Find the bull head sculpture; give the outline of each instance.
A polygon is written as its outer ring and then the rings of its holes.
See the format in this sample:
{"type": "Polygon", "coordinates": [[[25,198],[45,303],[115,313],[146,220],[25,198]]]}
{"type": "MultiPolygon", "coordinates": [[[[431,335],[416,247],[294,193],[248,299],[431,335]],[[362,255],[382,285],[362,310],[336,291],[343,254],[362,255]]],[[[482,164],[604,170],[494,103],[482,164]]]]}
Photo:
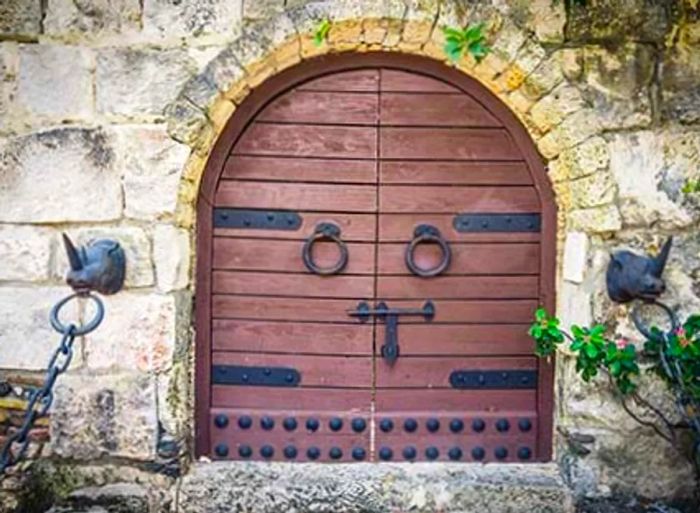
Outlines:
{"type": "Polygon", "coordinates": [[[613,301],[620,303],[626,303],[638,299],[649,302],[654,300],[665,291],[665,283],[662,276],[669,254],[673,237],[669,237],[656,257],[635,254],[630,251],[624,250],[613,253],[607,270],[606,279],[608,294],[613,301]]]}
{"type": "Polygon", "coordinates": [[[106,295],[113,294],[119,291],[124,284],[126,261],[124,252],[118,242],[105,239],[90,241],[87,245],[76,248],[68,236],[63,233],[63,239],[69,261],[70,267],[67,277],[68,284],[78,293],[94,290],[106,295]]]}

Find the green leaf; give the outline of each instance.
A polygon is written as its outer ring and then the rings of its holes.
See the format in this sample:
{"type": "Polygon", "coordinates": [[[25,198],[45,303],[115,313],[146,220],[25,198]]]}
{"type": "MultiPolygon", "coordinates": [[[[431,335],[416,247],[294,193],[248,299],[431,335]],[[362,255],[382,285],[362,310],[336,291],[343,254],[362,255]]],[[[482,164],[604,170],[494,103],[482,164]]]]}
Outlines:
{"type": "Polygon", "coordinates": [[[547,318],[547,313],[545,309],[540,307],[535,312],[535,319],[540,322],[541,322],[547,318]]]}
{"type": "Polygon", "coordinates": [[[442,29],[445,37],[460,41],[464,39],[464,35],[462,31],[451,27],[446,26],[442,29]]]}
{"type": "Polygon", "coordinates": [[[620,375],[622,371],[622,366],[621,362],[617,361],[614,361],[610,366],[610,371],[613,376],[616,377],[620,375]]]}
{"type": "Polygon", "coordinates": [[[582,338],[585,336],[585,332],[583,329],[576,325],[572,325],[571,330],[575,338],[582,338]]]}
{"type": "Polygon", "coordinates": [[[314,36],[313,41],[316,46],[321,46],[327,38],[331,25],[330,21],[328,19],[324,19],[319,23],[314,32],[314,36]]]}
{"type": "Polygon", "coordinates": [[[464,37],[467,41],[471,41],[478,42],[484,39],[483,31],[484,25],[483,23],[479,23],[470,26],[464,30],[464,37]]]}
{"type": "Polygon", "coordinates": [[[599,355],[599,351],[597,347],[593,344],[586,344],[584,349],[585,353],[589,358],[594,359],[599,355]]]}

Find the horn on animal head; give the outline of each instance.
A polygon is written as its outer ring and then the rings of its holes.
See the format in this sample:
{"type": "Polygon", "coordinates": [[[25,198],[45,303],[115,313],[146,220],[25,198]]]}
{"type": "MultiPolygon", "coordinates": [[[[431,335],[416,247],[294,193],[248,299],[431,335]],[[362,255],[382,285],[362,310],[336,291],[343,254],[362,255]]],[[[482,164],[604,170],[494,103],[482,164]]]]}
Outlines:
{"type": "Polygon", "coordinates": [[[70,266],[72,271],[78,271],[82,269],[83,265],[78,252],[73,243],[67,235],[64,232],[62,235],[66,251],[70,266]]]}
{"type": "Polygon", "coordinates": [[[662,248],[660,252],[652,261],[652,273],[655,277],[660,278],[664,270],[670,251],[672,243],[672,238],[673,237],[669,236],[662,248]]]}

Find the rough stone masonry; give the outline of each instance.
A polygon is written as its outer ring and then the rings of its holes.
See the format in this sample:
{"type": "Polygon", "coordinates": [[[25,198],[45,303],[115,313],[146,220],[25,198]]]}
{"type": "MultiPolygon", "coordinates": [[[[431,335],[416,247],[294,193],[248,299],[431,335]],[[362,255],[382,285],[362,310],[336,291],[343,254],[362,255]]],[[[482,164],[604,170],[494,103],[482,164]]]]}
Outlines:
{"type": "MultiPolygon", "coordinates": [[[[18,420],[26,391],[37,384],[57,338],[46,323],[48,310],[67,290],[61,279],[67,267],[58,236],[64,231],[80,243],[99,235],[118,239],[125,248],[129,264],[125,291],[106,300],[108,315],[101,329],[81,340],[70,371],[59,383],[51,419],[34,431],[31,456],[41,459],[29,482],[16,476],[2,483],[0,511],[10,511],[29,496],[42,508],[38,490],[62,498],[81,486],[126,482],[147,486],[148,495],[129,494],[138,511],[165,511],[181,502],[182,511],[226,511],[206,507],[208,464],[188,465],[192,432],[192,317],[195,197],[206,159],[219,131],[250,91],[272,75],[307,58],[329,52],[404,51],[445,61],[441,27],[484,21],[493,51],[478,65],[468,55],[454,65],[481,81],[522,120],[546,161],[559,205],[558,315],[567,323],[605,322],[618,336],[635,336],[625,308],[611,304],[605,294],[603,277],[609,251],[623,246],[653,252],[670,233],[677,239],[667,271],[669,301],[683,314],[700,311],[700,200],[697,193],[681,192],[686,182],[700,179],[700,8],[696,0],[600,0],[581,3],[545,0],[343,0],[320,2],[291,0],[1,0],[0,5],[0,378],[13,386],[11,394],[0,399],[0,439],[18,420]],[[158,444],[164,439],[178,441],[186,477],[178,479],[158,475],[158,444]],[[333,22],[325,45],[312,45],[312,30],[325,18],[333,22]]],[[[691,496],[692,472],[666,444],[628,419],[600,383],[583,384],[575,375],[571,356],[562,352],[557,362],[556,455],[558,471],[532,469],[518,487],[565,482],[574,498],[628,495],[672,500],[691,496]]],[[[437,464],[425,474],[399,467],[394,471],[346,468],[341,475],[385,487],[359,491],[369,512],[396,504],[417,511],[469,509],[484,503],[453,494],[478,478],[479,468],[445,470],[437,464]],[[411,472],[409,491],[386,484],[405,477],[411,472]]],[[[568,503],[557,492],[529,495],[515,491],[500,507],[496,497],[485,502],[504,512],[516,501],[527,511],[564,511],[568,503]]],[[[233,467],[221,469],[229,479],[258,483],[272,472],[281,479],[318,479],[314,471],[233,467]]],[[[253,490],[236,483],[242,511],[278,511],[279,504],[258,503],[253,490]]],[[[485,470],[487,485],[508,490],[512,469],[497,477],[485,470]]],[[[653,394],[665,393],[659,383],[649,382],[653,394]]],[[[134,484],[103,492],[118,495],[134,484]]]]}

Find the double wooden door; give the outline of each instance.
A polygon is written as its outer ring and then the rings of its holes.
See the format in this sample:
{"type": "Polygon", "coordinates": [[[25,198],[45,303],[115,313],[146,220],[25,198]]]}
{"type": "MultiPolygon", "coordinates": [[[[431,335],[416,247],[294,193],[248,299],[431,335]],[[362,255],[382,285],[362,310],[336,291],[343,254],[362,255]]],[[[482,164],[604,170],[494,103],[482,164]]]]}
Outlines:
{"type": "Polygon", "coordinates": [[[551,411],[548,379],[534,356],[526,328],[543,296],[542,201],[533,181],[533,171],[506,124],[471,94],[441,80],[418,73],[378,66],[334,73],[302,82],[269,101],[250,121],[226,157],[213,200],[210,240],[211,264],[208,269],[210,304],[206,320],[209,340],[206,446],[201,451],[217,459],[308,461],[530,461],[547,458],[549,440],[541,439],[551,411]]]}

